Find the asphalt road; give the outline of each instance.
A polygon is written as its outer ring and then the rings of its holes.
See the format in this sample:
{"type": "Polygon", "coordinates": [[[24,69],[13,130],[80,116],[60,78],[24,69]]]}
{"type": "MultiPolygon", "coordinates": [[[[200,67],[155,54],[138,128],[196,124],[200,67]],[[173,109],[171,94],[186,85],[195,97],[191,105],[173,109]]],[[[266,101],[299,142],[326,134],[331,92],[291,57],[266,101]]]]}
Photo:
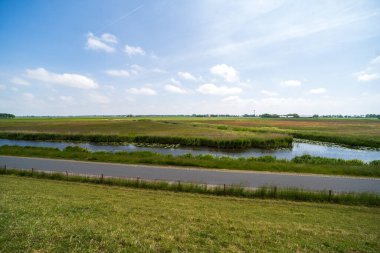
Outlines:
{"type": "Polygon", "coordinates": [[[190,168],[182,167],[169,167],[150,165],[136,165],[105,163],[50,159],[0,156],[0,167],[5,165],[9,168],[30,169],[32,168],[40,170],[75,173],[81,174],[96,175],[104,174],[104,176],[140,178],[150,180],[159,180],[178,181],[198,183],[203,183],[215,185],[224,184],[233,185],[240,185],[246,187],[272,186],[283,187],[293,187],[314,190],[331,190],[335,192],[373,192],[380,193],[380,179],[330,176],[307,174],[276,173],[264,172],[254,172],[227,170],[190,168]]]}

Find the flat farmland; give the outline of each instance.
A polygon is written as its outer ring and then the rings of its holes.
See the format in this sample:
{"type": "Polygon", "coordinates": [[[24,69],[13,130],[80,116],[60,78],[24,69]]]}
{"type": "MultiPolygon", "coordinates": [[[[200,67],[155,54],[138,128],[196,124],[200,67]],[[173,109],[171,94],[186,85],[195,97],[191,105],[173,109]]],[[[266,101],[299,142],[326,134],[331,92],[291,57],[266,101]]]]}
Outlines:
{"type": "Polygon", "coordinates": [[[291,118],[285,119],[265,119],[259,118],[249,119],[239,118],[227,119],[229,118],[219,119],[214,119],[196,120],[198,122],[210,125],[222,125],[229,126],[235,129],[258,131],[259,132],[286,133],[291,134],[295,137],[314,140],[328,141],[355,146],[359,146],[380,147],[380,120],[376,119],[317,119],[313,118],[307,119],[302,118],[298,119],[291,118]]]}
{"type": "MultiPolygon", "coordinates": [[[[350,146],[362,146],[380,148],[380,120],[376,119],[327,119],[303,118],[271,119],[234,117],[222,118],[174,117],[118,118],[60,118],[56,119],[42,118],[22,118],[10,120],[0,120],[0,132],[35,133],[45,133],[75,135],[75,134],[90,135],[140,136],[176,137],[181,138],[203,138],[208,140],[227,141],[250,139],[265,141],[276,141],[291,137],[342,144],[350,146]]],[[[277,147],[285,146],[289,144],[286,140],[283,145],[277,147]]]]}
{"type": "Polygon", "coordinates": [[[120,119],[42,119],[38,120],[32,119],[24,120],[0,120],[0,131],[7,132],[27,132],[50,133],[79,134],[103,134],[126,135],[132,136],[137,135],[168,136],[204,137],[215,139],[223,138],[224,139],[232,139],[248,137],[272,138],[278,136],[284,136],[277,133],[258,133],[242,132],[230,130],[221,130],[214,127],[209,127],[196,124],[191,124],[191,122],[178,122],[175,120],[158,120],[142,119],[138,120],[120,119]]]}
{"type": "MultiPolygon", "coordinates": [[[[291,139],[290,135],[279,133],[268,133],[250,132],[219,129],[212,125],[208,125],[193,123],[191,121],[181,122],[174,120],[129,119],[113,118],[98,119],[77,118],[75,119],[70,118],[66,119],[26,119],[0,120],[0,132],[5,133],[18,133],[24,135],[16,135],[20,139],[27,138],[35,140],[46,140],[54,138],[54,140],[74,140],[112,142],[112,140],[119,141],[153,142],[167,144],[182,144],[192,146],[230,147],[235,148],[256,146],[273,148],[278,147],[286,147],[290,145],[291,139]],[[91,135],[91,140],[85,137],[91,135]],[[112,136],[109,138],[104,138],[104,136],[112,136]],[[78,135],[73,139],[73,135],[78,135]],[[131,137],[129,138],[120,138],[122,137],[131,137]]],[[[12,138],[12,136],[6,136],[2,138],[12,138]]]]}

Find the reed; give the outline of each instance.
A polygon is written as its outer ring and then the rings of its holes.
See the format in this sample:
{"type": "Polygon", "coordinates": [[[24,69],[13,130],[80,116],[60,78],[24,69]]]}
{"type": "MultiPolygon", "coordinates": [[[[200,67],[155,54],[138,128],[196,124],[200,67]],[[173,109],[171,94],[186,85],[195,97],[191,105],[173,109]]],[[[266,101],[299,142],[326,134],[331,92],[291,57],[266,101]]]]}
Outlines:
{"type": "Polygon", "coordinates": [[[7,139],[18,140],[41,141],[67,141],[82,142],[105,143],[123,143],[127,142],[132,143],[145,143],[168,144],[178,144],[184,146],[193,146],[208,147],[226,149],[241,149],[253,147],[268,149],[291,147],[292,143],[292,138],[288,136],[281,137],[277,136],[274,138],[248,137],[242,137],[231,139],[212,139],[197,137],[175,136],[156,136],[144,135],[130,136],[116,135],[94,134],[70,134],[48,133],[32,133],[10,132],[0,132],[0,138],[7,139]]]}

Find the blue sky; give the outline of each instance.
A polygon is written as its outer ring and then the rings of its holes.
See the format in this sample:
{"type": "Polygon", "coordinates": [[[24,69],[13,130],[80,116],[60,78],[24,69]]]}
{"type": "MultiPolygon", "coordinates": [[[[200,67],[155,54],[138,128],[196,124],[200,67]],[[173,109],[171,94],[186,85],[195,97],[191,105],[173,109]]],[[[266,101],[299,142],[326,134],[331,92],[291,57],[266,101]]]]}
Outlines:
{"type": "Polygon", "coordinates": [[[98,1],[94,0],[72,1],[11,1],[1,0],[0,8],[0,111],[22,115],[77,115],[100,114],[163,114],[224,113],[233,114],[257,113],[344,114],[380,113],[380,1],[276,1],[225,1],[221,0],[157,1],[98,1]]]}

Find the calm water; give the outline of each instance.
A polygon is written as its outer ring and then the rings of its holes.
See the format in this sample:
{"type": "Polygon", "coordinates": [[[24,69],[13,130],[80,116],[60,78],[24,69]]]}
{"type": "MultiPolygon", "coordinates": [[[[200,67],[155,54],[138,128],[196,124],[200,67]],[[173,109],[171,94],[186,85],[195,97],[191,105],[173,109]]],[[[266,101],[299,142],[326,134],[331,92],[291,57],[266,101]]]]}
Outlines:
{"type": "Polygon", "coordinates": [[[181,155],[189,153],[194,155],[205,154],[211,154],[215,156],[248,157],[255,157],[268,155],[280,158],[291,159],[296,156],[307,154],[314,156],[319,156],[333,158],[339,158],[347,160],[354,159],[358,159],[367,162],[375,160],[380,160],[380,151],[378,150],[352,149],[335,145],[329,145],[311,142],[312,143],[293,142],[293,149],[267,150],[254,148],[236,151],[228,150],[221,150],[206,148],[195,148],[187,147],[173,148],[151,147],[138,147],[132,144],[122,145],[105,145],[90,143],[51,142],[47,141],[24,141],[16,140],[0,139],[0,146],[9,145],[25,146],[44,147],[49,147],[61,149],[61,150],[68,146],[78,146],[93,151],[106,151],[110,152],[125,151],[131,152],[136,151],[149,151],[164,154],[181,155]]]}

